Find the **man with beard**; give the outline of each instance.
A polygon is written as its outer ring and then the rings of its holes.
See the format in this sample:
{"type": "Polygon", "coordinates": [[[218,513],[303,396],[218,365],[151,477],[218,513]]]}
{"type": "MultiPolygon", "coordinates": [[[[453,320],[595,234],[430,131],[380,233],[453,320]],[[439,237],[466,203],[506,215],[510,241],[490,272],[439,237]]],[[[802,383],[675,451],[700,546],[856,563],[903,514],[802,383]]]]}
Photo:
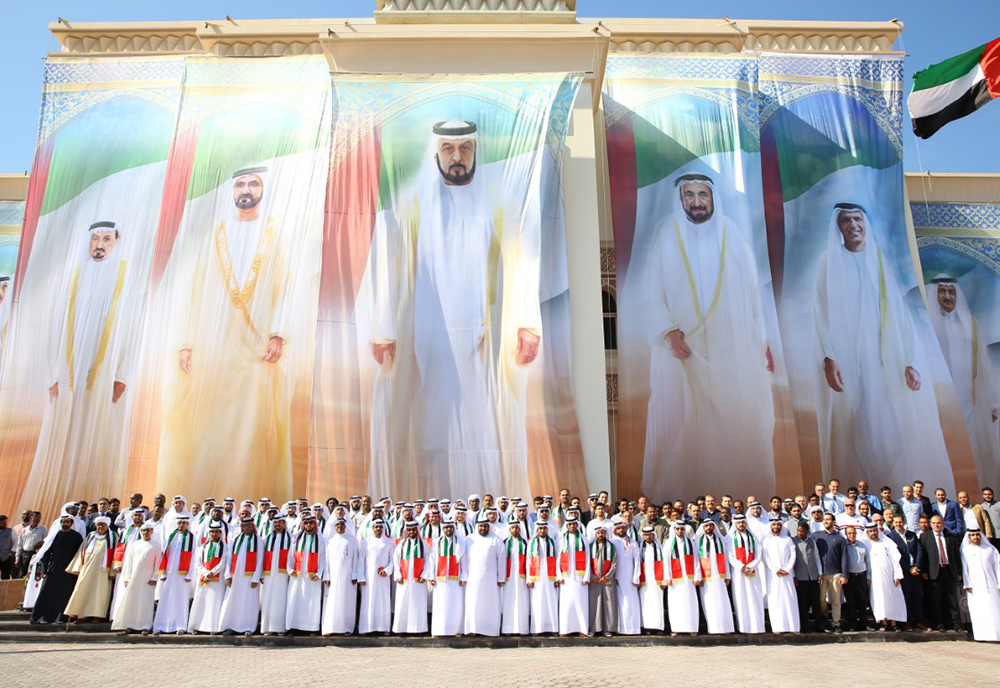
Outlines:
{"type": "Polygon", "coordinates": [[[315,517],[310,514],[303,517],[301,524],[302,529],[295,539],[293,562],[291,569],[286,612],[286,624],[289,631],[302,631],[317,636],[321,626],[321,608],[323,589],[323,580],[326,575],[326,547],[321,535],[317,531],[317,523],[315,517]]]}
{"type": "Polygon", "coordinates": [[[662,495],[669,491],[690,493],[699,488],[705,474],[723,477],[722,489],[764,488],[774,483],[773,436],[775,418],[771,384],[773,364],[761,298],[756,259],[741,229],[725,216],[712,178],[693,173],[680,175],[674,182],[679,210],[659,224],[648,270],[653,296],[647,318],[651,344],[650,385],[642,488],[646,494],[662,495]],[[731,456],[740,456],[740,462],[729,461],[731,456]]]}
{"type": "Polygon", "coordinates": [[[127,456],[120,438],[125,422],[124,404],[118,405],[130,379],[131,315],[134,310],[134,295],[129,293],[127,265],[120,242],[122,228],[112,221],[104,220],[89,225],[87,251],[81,253],[67,278],[60,301],[53,311],[47,360],[48,404],[45,411],[30,473],[21,500],[30,505],[48,501],[57,493],[65,490],[68,475],[73,487],[88,495],[115,494],[121,491],[127,456]]]}
{"type": "Polygon", "coordinates": [[[371,428],[372,458],[370,485],[379,492],[393,494],[466,493],[483,485],[500,485],[516,494],[528,493],[524,399],[528,366],[539,354],[541,335],[537,246],[532,245],[537,230],[531,218],[506,218],[502,189],[494,189],[476,165],[481,156],[477,123],[450,119],[432,125],[432,137],[413,187],[402,192],[392,210],[378,215],[368,274],[373,290],[371,353],[380,370],[375,382],[371,428]],[[412,444],[415,456],[411,459],[406,449],[412,444]]]}
{"type": "Polygon", "coordinates": [[[932,280],[932,287],[936,293],[936,304],[931,303],[928,312],[957,393],[971,443],[980,486],[1000,482],[1000,436],[998,432],[1000,413],[1000,389],[988,348],[987,333],[980,328],[979,321],[974,317],[962,288],[954,278],[942,275],[932,280]]]}
{"type": "Polygon", "coordinates": [[[59,621],[74,590],[76,583],[76,576],[65,571],[77,553],[83,540],[82,536],[73,528],[73,517],[65,514],[60,521],[60,529],[55,534],[42,557],[38,568],[44,581],[34,605],[30,622],[34,624],[39,623],[50,623],[59,621]]]}
{"type": "Polygon", "coordinates": [[[159,455],[172,458],[159,462],[157,484],[177,488],[183,485],[201,495],[225,486],[239,494],[261,494],[267,489],[284,496],[291,492],[290,401],[286,382],[288,337],[294,334],[296,310],[289,304],[292,279],[279,218],[263,212],[267,199],[268,167],[259,166],[240,169],[233,174],[232,199],[235,207],[228,217],[221,218],[197,250],[190,281],[188,314],[173,332],[176,358],[165,392],[163,427],[159,455]]]}

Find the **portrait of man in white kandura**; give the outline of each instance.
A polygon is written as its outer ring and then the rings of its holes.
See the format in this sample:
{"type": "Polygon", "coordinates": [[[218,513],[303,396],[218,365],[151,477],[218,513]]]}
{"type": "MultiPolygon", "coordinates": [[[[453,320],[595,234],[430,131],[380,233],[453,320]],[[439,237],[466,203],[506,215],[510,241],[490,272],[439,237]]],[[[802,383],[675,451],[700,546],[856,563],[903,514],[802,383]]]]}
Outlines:
{"type": "Polygon", "coordinates": [[[818,341],[817,368],[823,377],[818,405],[821,450],[825,450],[824,476],[865,476],[891,485],[930,475],[950,474],[946,450],[940,456],[921,458],[914,449],[924,440],[928,447],[944,447],[936,408],[924,419],[917,396],[925,393],[920,372],[914,365],[918,334],[895,268],[879,244],[866,208],[854,202],[836,202],[830,214],[826,250],[817,268],[814,313],[818,341]]]}
{"type": "Polygon", "coordinates": [[[989,353],[986,333],[972,313],[963,289],[956,279],[947,275],[937,275],[928,286],[929,315],[954,384],[970,438],[979,485],[992,486],[1000,483],[1000,390],[997,386],[997,376],[989,353]]]}
{"type": "Polygon", "coordinates": [[[674,179],[674,210],[658,224],[647,269],[648,291],[647,319],[650,342],[650,394],[647,416],[642,488],[645,494],[658,495],[703,489],[706,476],[725,476],[726,484],[737,486],[773,486],[775,478],[773,447],[775,416],[771,377],[774,367],[762,303],[757,262],[743,229],[727,216],[714,179],[705,174],[684,173],[674,179]]]}
{"type": "Polygon", "coordinates": [[[535,191],[543,149],[484,166],[477,123],[453,118],[427,125],[428,146],[412,184],[394,198],[394,207],[378,214],[367,277],[371,292],[370,353],[378,367],[372,396],[370,492],[408,498],[431,494],[452,497],[501,487],[510,494],[528,494],[525,396],[528,368],[541,351],[538,244],[540,216],[535,191]]]}
{"type": "Polygon", "coordinates": [[[131,346],[137,326],[133,322],[135,306],[128,296],[131,265],[126,259],[127,241],[138,239],[136,230],[106,216],[76,229],[68,238],[77,253],[52,308],[46,356],[48,397],[32,467],[24,492],[24,498],[45,499],[60,485],[91,494],[114,494],[121,489],[124,471],[123,438],[125,407],[123,399],[130,382],[131,346]]]}

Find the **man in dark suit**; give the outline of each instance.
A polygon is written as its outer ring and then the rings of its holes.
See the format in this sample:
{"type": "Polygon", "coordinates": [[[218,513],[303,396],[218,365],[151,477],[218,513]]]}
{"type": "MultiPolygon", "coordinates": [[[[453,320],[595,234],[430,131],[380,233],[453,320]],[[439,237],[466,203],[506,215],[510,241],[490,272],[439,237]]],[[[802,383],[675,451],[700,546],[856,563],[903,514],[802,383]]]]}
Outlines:
{"type": "Polygon", "coordinates": [[[946,532],[953,536],[960,536],[964,534],[965,528],[961,508],[956,501],[948,499],[945,490],[938,487],[935,491],[935,501],[932,505],[931,510],[931,515],[939,515],[943,518],[946,532]]]}
{"type": "Polygon", "coordinates": [[[907,612],[907,622],[909,629],[916,627],[926,631],[927,627],[923,625],[923,611],[922,580],[919,572],[926,566],[926,556],[924,550],[919,541],[917,534],[906,529],[905,518],[901,513],[893,517],[891,527],[886,532],[888,538],[895,543],[900,553],[900,564],[903,574],[901,585],[905,600],[907,612]]]}
{"type": "Polygon", "coordinates": [[[91,514],[88,514],[86,521],[86,528],[88,533],[95,531],[96,527],[95,520],[100,517],[108,517],[112,519],[112,523],[114,522],[114,518],[110,517],[109,506],[110,508],[109,498],[103,497],[99,499],[97,506],[97,511],[91,514]]]}
{"type": "Polygon", "coordinates": [[[931,530],[920,534],[919,541],[925,552],[925,565],[919,568],[923,579],[929,581],[930,605],[930,618],[936,630],[945,630],[946,621],[954,631],[960,628],[958,588],[963,580],[958,540],[946,534],[944,520],[936,513],[930,520],[931,530]]]}

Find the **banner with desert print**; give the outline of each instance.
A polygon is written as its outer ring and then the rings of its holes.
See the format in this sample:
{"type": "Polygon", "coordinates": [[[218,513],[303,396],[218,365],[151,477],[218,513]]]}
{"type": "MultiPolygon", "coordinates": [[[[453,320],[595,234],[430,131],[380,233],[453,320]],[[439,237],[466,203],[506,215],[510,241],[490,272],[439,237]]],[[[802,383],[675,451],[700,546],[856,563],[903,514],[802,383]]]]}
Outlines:
{"type": "Polygon", "coordinates": [[[361,493],[404,499],[432,496],[463,498],[474,492],[495,491],[523,498],[568,485],[578,492],[586,489],[570,379],[569,299],[560,177],[562,147],[580,75],[514,74],[506,75],[334,75],[333,86],[335,118],[315,365],[309,488],[321,494],[361,493]]]}
{"type": "Polygon", "coordinates": [[[772,294],[764,220],[756,99],[756,57],[752,55],[680,56],[618,56],[608,58],[604,103],[617,275],[618,369],[617,460],[619,492],[642,493],[655,500],[712,489],[739,494],[769,495],[777,488],[786,491],[799,489],[801,470],[782,345],[772,294]]]}
{"type": "Polygon", "coordinates": [[[927,202],[914,200],[910,204],[928,302],[928,312],[952,378],[972,446],[978,482],[966,481],[966,487],[1000,485],[1000,315],[1000,204],[927,202]]]}
{"type": "Polygon", "coordinates": [[[308,424],[330,130],[329,68],[321,55],[264,59],[187,58],[177,129],[167,168],[144,336],[146,343],[130,437],[129,484],[170,493],[192,493],[200,497],[225,491],[242,497],[266,495],[287,500],[306,487],[308,424]]]}
{"type": "Polygon", "coordinates": [[[916,245],[907,229],[902,166],[902,57],[830,56],[760,54],[758,75],[763,167],[772,276],[791,383],[805,481],[834,478],[895,487],[918,480],[953,493],[956,484],[970,486],[976,478],[959,402],[927,311],[916,266],[916,245]]]}
{"type": "Polygon", "coordinates": [[[173,134],[184,62],[181,58],[119,59],[71,59],[52,57],[46,63],[39,139],[30,182],[13,293],[16,299],[5,347],[6,366],[0,408],[0,471],[6,478],[0,486],[0,501],[54,512],[71,492],[94,497],[121,494],[125,485],[128,416],[136,400],[136,372],[141,356],[141,332],[168,154],[173,134]]]}

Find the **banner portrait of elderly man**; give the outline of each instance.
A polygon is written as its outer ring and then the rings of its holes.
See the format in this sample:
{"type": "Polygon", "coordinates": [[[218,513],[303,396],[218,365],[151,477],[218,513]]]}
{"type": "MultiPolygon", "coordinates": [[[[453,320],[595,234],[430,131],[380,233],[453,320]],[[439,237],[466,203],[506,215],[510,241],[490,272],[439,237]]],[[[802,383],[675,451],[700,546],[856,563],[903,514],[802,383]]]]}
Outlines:
{"type": "Polygon", "coordinates": [[[462,119],[440,120],[427,128],[428,144],[413,182],[396,195],[393,209],[378,216],[370,261],[373,306],[370,349],[378,368],[374,386],[371,428],[372,462],[369,482],[371,491],[411,497],[430,493],[465,494],[500,485],[515,493],[528,492],[524,396],[528,368],[538,355],[542,340],[537,239],[540,210],[507,201],[512,174],[522,183],[538,172],[537,153],[494,165],[492,176],[484,160],[478,123],[462,119]]]}
{"type": "Polygon", "coordinates": [[[903,483],[913,474],[939,474],[940,470],[909,451],[922,433],[935,433],[940,442],[941,431],[935,415],[932,423],[919,423],[915,396],[921,393],[921,375],[913,365],[917,333],[892,263],[876,242],[870,219],[861,204],[841,201],[832,208],[825,256],[821,258],[816,280],[815,320],[819,344],[818,365],[824,381],[819,387],[819,428],[825,475],[871,475],[888,484],[903,483]]]}
{"type": "Polygon", "coordinates": [[[124,423],[123,398],[130,378],[130,345],[133,335],[130,319],[134,310],[126,296],[129,265],[124,256],[125,228],[111,220],[100,220],[78,231],[72,240],[80,247],[76,261],[68,272],[59,299],[52,309],[47,353],[48,376],[45,382],[48,397],[34,459],[22,498],[38,500],[51,497],[72,477],[72,486],[89,494],[115,494],[120,491],[125,467],[121,441],[124,423]]]}
{"type": "Polygon", "coordinates": [[[703,489],[704,475],[725,475],[734,485],[772,485],[775,479],[773,440],[775,417],[771,378],[774,368],[763,311],[756,260],[742,229],[726,216],[712,177],[691,172],[677,177],[674,183],[676,194],[674,210],[658,226],[648,272],[650,295],[647,309],[648,331],[651,343],[650,382],[642,488],[647,495],[703,489]]]}
{"type": "Polygon", "coordinates": [[[202,493],[224,487],[238,494],[291,493],[290,402],[284,382],[285,349],[290,335],[286,317],[291,317],[288,295],[291,279],[285,243],[287,232],[294,229],[283,224],[281,215],[265,212],[270,189],[269,167],[258,165],[235,170],[229,184],[223,184],[214,191],[216,215],[210,229],[199,228],[200,244],[194,249],[173,249],[190,270],[190,283],[177,290],[188,298],[171,338],[173,346],[168,368],[157,484],[202,493]]]}
{"type": "Polygon", "coordinates": [[[959,283],[953,278],[946,275],[940,275],[932,280],[928,293],[930,318],[956,390],[972,446],[979,485],[1000,485],[1000,395],[996,373],[989,354],[987,336],[972,313],[967,299],[959,283]]]}

